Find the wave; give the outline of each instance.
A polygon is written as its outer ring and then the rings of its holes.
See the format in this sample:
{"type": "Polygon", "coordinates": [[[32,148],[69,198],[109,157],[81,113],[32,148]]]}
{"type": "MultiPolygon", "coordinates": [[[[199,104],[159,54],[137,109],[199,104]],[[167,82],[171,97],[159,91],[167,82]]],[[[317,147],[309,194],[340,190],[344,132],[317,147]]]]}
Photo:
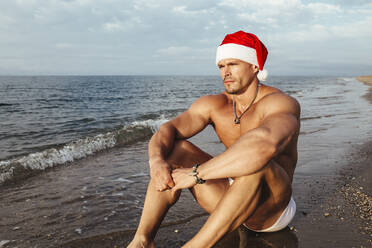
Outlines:
{"type": "Polygon", "coordinates": [[[315,116],[301,117],[301,121],[306,121],[310,120],[326,118],[330,118],[338,116],[347,116],[351,115],[351,117],[344,117],[347,118],[355,118],[354,114],[355,115],[359,115],[361,113],[358,111],[350,111],[352,112],[347,112],[335,114],[331,114],[325,115],[315,116]]]}
{"type": "Polygon", "coordinates": [[[0,101],[0,106],[12,106],[17,104],[2,103],[0,101]]]}
{"type": "Polygon", "coordinates": [[[339,77],[336,79],[340,80],[347,81],[345,82],[355,81],[355,77],[339,77]]]}
{"type": "Polygon", "coordinates": [[[305,117],[301,117],[301,121],[304,121],[317,119],[328,118],[336,116],[335,114],[330,114],[330,115],[314,116],[305,117]]]}
{"type": "Polygon", "coordinates": [[[32,153],[25,156],[3,161],[0,161],[0,185],[8,182],[21,180],[40,171],[60,165],[72,162],[76,160],[81,159],[101,151],[115,147],[127,145],[131,144],[149,137],[160,127],[160,125],[167,121],[162,115],[159,119],[152,119],[140,121],[135,121],[128,125],[124,126],[112,131],[97,135],[93,137],[88,137],[81,139],[62,145],[44,150],[40,152],[32,153]]]}

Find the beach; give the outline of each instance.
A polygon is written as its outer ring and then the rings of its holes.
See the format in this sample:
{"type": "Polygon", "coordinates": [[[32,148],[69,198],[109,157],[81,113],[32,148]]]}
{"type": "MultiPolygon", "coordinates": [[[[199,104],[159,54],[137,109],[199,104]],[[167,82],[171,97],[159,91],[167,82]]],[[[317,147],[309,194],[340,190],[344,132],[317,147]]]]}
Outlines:
{"type": "MultiPolygon", "coordinates": [[[[299,161],[293,181],[293,196],[297,205],[297,211],[294,219],[287,229],[274,233],[257,233],[249,231],[243,227],[227,235],[214,247],[372,247],[372,224],[372,131],[370,127],[372,123],[372,117],[368,114],[372,106],[372,88],[368,84],[372,81],[361,83],[352,78],[273,78],[284,83],[280,86],[299,100],[302,106],[301,131],[299,142],[299,161]]],[[[125,247],[132,238],[139,220],[147,182],[149,178],[146,152],[149,128],[142,128],[140,132],[136,129],[121,131],[120,136],[146,131],[142,138],[103,149],[93,156],[89,156],[33,173],[20,181],[14,180],[0,186],[1,207],[0,226],[0,247],[125,247]]],[[[170,211],[158,233],[155,241],[156,247],[179,247],[194,236],[209,216],[192,199],[190,192],[183,192],[180,200],[170,211]]],[[[208,128],[190,140],[212,155],[216,155],[225,150],[214,134],[212,128],[208,128]]],[[[164,121],[147,113],[143,113],[142,121],[147,125],[149,116],[157,124],[164,121]]],[[[181,111],[183,107],[177,107],[177,111],[181,111]]],[[[203,89],[203,93],[209,89],[203,89]]]]}
{"type": "Polygon", "coordinates": [[[359,76],[355,78],[358,78],[356,79],[368,85],[372,85],[372,76],[359,76]]]}

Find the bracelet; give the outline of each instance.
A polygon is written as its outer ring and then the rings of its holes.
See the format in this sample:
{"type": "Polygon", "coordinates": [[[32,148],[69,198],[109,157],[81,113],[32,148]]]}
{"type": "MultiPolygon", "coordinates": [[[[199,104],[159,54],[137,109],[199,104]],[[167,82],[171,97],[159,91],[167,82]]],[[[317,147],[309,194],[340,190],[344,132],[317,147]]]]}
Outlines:
{"type": "Polygon", "coordinates": [[[195,164],[193,167],[193,170],[191,175],[195,178],[196,185],[197,184],[203,184],[207,181],[205,180],[204,180],[198,177],[198,174],[197,169],[199,166],[199,164],[195,164]]]}

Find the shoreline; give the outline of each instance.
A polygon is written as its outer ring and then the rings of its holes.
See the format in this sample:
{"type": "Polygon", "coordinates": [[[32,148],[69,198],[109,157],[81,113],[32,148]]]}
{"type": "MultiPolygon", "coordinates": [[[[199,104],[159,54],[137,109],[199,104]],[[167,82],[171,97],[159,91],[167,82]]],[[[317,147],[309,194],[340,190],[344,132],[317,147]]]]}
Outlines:
{"type": "Polygon", "coordinates": [[[367,85],[372,86],[372,76],[360,76],[356,77],[357,80],[361,82],[362,82],[367,85]]]}
{"type": "MultiPolygon", "coordinates": [[[[360,76],[355,78],[357,79],[357,80],[368,86],[371,86],[372,86],[372,76],[360,76]]],[[[372,104],[372,87],[370,87],[368,90],[368,91],[363,97],[372,104]]]]}

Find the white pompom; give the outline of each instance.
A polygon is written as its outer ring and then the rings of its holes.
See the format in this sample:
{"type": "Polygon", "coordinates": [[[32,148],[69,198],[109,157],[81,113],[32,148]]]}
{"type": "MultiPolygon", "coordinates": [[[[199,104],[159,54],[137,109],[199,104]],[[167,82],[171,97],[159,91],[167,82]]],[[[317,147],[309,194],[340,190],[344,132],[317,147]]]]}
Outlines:
{"type": "Polygon", "coordinates": [[[257,75],[258,80],[261,81],[265,81],[268,75],[268,71],[265,69],[261,70],[260,70],[257,75]]]}

